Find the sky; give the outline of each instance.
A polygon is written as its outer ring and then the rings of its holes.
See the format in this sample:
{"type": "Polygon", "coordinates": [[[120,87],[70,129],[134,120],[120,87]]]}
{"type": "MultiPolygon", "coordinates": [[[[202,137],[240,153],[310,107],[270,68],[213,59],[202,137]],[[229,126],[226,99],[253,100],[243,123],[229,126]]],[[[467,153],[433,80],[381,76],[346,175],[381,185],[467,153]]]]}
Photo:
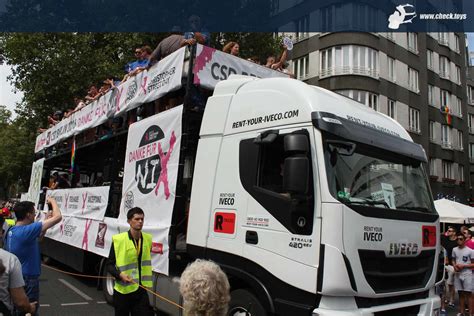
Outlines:
{"type": "MultiPolygon", "coordinates": [[[[4,105],[14,113],[15,106],[17,102],[20,102],[23,95],[21,91],[14,93],[13,88],[10,83],[6,81],[7,76],[11,74],[11,68],[6,65],[0,65],[0,105],[4,105]]],[[[470,51],[474,51],[474,33],[467,33],[469,46],[470,46],[470,51]]]]}
{"type": "Polygon", "coordinates": [[[15,114],[14,111],[16,103],[20,101],[23,95],[24,94],[20,91],[14,94],[12,85],[7,81],[7,76],[11,75],[11,67],[4,64],[0,66],[0,105],[5,105],[8,109],[12,111],[12,114],[15,114]]]}

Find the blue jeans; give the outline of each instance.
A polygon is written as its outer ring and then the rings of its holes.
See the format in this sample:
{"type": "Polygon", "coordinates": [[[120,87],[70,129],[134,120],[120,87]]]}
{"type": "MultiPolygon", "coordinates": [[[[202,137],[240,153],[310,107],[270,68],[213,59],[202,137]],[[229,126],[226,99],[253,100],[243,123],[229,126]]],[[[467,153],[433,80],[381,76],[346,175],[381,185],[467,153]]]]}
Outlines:
{"type": "MultiPolygon", "coordinates": [[[[25,291],[28,298],[30,302],[38,302],[36,306],[36,311],[34,315],[31,316],[39,316],[39,276],[28,276],[24,275],[23,277],[25,284],[25,291]]],[[[14,315],[18,316],[19,315],[24,315],[25,313],[17,310],[15,309],[14,315]]]]}

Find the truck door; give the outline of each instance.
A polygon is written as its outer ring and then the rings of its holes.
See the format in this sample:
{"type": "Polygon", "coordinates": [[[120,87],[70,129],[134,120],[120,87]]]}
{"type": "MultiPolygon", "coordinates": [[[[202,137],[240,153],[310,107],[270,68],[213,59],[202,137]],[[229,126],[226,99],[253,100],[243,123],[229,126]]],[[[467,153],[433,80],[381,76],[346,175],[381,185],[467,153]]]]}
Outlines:
{"type": "Polygon", "coordinates": [[[300,289],[315,293],[316,283],[316,268],[318,262],[320,221],[315,215],[317,192],[314,184],[317,172],[313,135],[308,128],[298,128],[249,132],[224,137],[222,145],[214,191],[213,207],[208,244],[209,248],[218,248],[227,252],[231,252],[255,263],[279,279],[300,289]]]}

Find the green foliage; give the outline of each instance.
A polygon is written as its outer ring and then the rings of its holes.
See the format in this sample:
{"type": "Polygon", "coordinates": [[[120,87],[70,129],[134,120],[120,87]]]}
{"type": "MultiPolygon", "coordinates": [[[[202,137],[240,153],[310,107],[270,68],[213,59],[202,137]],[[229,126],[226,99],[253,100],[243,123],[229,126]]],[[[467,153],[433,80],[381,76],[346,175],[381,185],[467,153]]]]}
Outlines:
{"type": "MultiPolygon", "coordinates": [[[[123,77],[125,64],[136,59],[133,54],[136,46],[148,45],[153,49],[168,33],[151,34],[147,33],[0,33],[0,61],[12,66],[12,74],[9,79],[17,90],[21,90],[25,95],[16,110],[18,117],[11,122],[11,113],[0,105],[0,186],[5,192],[9,186],[21,180],[25,190],[28,184],[34,155],[33,151],[37,128],[46,126],[46,117],[56,110],[65,110],[74,106],[73,101],[74,97],[84,97],[91,84],[99,85],[108,76],[123,77]]],[[[280,53],[280,39],[274,38],[271,33],[214,33],[212,37],[212,45],[220,50],[227,41],[237,41],[240,45],[241,58],[257,56],[263,63],[269,55],[280,53]]]]}
{"type": "Polygon", "coordinates": [[[15,88],[24,92],[24,99],[17,111],[20,116],[34,118],[36,122],[46,123],[46,117],[55,110],[64,110],[74,106],[73,101],[74,96],[84,97],[87,93],[88,86],[92,84],[100,85],[107,76],[113,75],[121,78],[124,74],[124,68],[125,64],[135,59],[133,52],[135,47],[144,44],[154,47],[166,34],[126,33],[8,33],[0,35],[0,44],[2,56],[7,64],[11,65],[13,73],[10,79],[15,88]]]}
{"type": "Polygon", "coordinates": [[[11,121],[11,112],[4,106],[0,106],[0,195],[5,194],[12,185],[20,185],[25,192],[28,186],[31,169],[31,165],[34,157],[33,151],[36,134],[33,131],[23,124],[21,120],[11,121]]]}
{"type": "Polygon", "coordinates": [[[274,37],[273,33],[212,33],[212,41],[215,48],[222,49],[225,45],[225,44],[231,41],[239,43],[240,49],[240,57],[245,58],[256,57],[260,60],[262,64],[265,64],[267,56],[278,55],[281,53],[281,39],[274,37]]]}

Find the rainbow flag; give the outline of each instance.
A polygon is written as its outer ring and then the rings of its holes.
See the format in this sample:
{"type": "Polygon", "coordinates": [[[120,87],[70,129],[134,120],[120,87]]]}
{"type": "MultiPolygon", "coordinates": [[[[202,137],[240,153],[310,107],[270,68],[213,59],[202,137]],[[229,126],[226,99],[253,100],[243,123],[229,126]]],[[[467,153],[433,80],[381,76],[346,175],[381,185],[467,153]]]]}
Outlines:
{"type": "Polygon", "coordinates": [[[75,156],[76,148],[75,137],[73,137],[73,140],[71,154],[71,165],[70,172],[73,173],[75,169],[75,156]]]}
{"type": "Polygon", "coordinates": [[[452,117],[451,116],[449,107],[446,105],[447,106],[442,106],[441,108],[441,112],[445,114],[446,123],[449,125],[451,125],[452,121],[452,117]]]}

